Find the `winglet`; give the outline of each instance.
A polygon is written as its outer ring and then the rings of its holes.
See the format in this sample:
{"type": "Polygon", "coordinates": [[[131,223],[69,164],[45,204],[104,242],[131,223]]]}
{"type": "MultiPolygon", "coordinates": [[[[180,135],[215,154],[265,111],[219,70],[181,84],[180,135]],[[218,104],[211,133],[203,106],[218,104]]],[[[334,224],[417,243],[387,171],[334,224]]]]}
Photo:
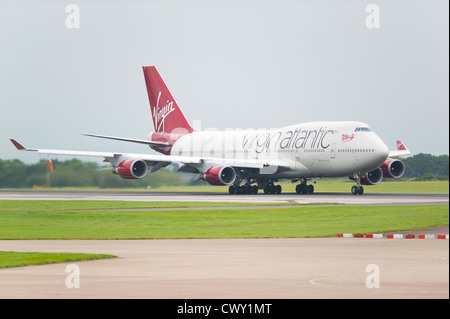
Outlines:
{"type": "Polygon", "coordinates": [[[17,149],[18,150],[26,150],[26,148],[24,147],[19,143],[15,140],[14,139],[10,139],[10,140],[14,145],[17,149]]]}
{"type": "Polygon", "coordinates": [[[400,140],[398,140],[397,143],[397,150],[402,151],[406,151],[407,149],[403,142],[400,140]]]}
{"type": "Polygon", "coordinates": [[[393,151],[390,151],[389,154],[390,157],[403,156],[407,156],[411,154],[411,153],[409,150],[401,140],[398,140],[397,143],[397,150],[393,151]]]}

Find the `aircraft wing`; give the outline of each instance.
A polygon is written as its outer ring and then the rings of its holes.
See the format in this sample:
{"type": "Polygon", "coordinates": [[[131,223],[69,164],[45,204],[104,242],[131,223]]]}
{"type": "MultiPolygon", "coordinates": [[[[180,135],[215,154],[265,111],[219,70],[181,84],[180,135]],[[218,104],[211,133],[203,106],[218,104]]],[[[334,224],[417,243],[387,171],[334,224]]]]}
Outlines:
{"type": "Polygon", "coordinates": [[[143,144],[151,146],[161,146],[159,147],[169,146],[169,143],[165,142],[158,142],[146,140],[117,137],[101,135],[89,134],[82,134],[85,136],[100,138],[115,140],[130,142],[135,143],[143,144]]]}
{"type": "Polygon", "coordinates": [[[393,157],[406,156],[410,155],[411,153],[406,147],[402,141],[398,139],[397,144],[397,150],[389,151],[389,157],[393,157]]]}
{"type": "Polygon", "coordinates": [[[123,161],[129,159],[139,159],[145,161],[148,166],[152,166],[151,172],[153,172],[172,163],[177,163],[190,166],[194,171],[200,172],[204,172],[210,167],[218,165],[226,165],[241,169],[263,169],[275,172],[279,168],[287,169],[289,167],[281,163],[269,162],[258,160],[249,160],[222,158],[193,157],[187,156],[158,155],[156,154],[139,154],[127,153],[105,152],[84,151],[68,150],[44,149],[30,148],[26,148],[15,140],[11,138],[11,141],[18,150],[23,151],[30,151],[37,152],[38,154],[61,155],[97,157],[103,157],[105,162],[110,162],[114,167],[118,165],[123,161]]]}

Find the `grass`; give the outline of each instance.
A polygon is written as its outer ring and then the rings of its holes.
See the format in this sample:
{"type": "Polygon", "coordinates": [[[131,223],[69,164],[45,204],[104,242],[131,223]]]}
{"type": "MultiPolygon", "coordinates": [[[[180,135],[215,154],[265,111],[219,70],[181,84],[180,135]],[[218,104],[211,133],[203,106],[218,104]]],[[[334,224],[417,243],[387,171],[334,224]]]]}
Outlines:
{"type": "Polygon", "coordinates": [[[339,233],[404,231],[444,226],[449,224],[449,205],[425,206],[362,206],[340,207],[296,207],[255,209],[250,207],[246,209],[183,210],[149,211],[23,211],[0,213],[0,239],[162,239],[185,238],[254,238],[321,237],[334,236],[339,233]]]}
{"type": "MultiPolygon", "coordinates": [[[[0,204],[0,239],[164,239],[187,238],[258,238],[321,237],[334,236],[338,233],[349,233],[390,232],[430,228],[449,225],[449,205],[423,206],[388,206],[312,207],[286,204],[283,208],[279,207],[255,208],[251,206],[262,204],[175,202],[82,201],[25,201],[3,200],[0,204]],[[167,210],[140,211],[139,208],[174,208],[167,210]],[[245,209],[240,208],[223,210],[220,206],[249,206],[245,209]],[[194,209],[196,207],[211,207],[219,207],[211,210],[194,209]],[[177,210],[178,207],[194,207],[187,210],[177,210]],[[123,209],[119,211],[107,211],[107,209],[123,209]]],[[[112,255],[61,253],[41,253],[0,251],[0,268],[107,258],[114,258],[112,255]]]]}
{"type": "Polygon", "coordinates": [[[71,262],[76,261],[89,260],[111,258],[116,258],[113,255],[97,254],[64,253],[49,253],[27,252],[0,251],[0,268],[15,267],[31,265],[39,265],[53,263],[71,262]]]}

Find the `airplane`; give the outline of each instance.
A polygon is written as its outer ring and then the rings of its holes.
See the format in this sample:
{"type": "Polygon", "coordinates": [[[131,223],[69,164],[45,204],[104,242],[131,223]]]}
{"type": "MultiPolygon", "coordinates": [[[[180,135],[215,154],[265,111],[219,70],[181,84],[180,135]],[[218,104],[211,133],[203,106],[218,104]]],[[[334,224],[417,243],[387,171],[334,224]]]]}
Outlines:
{"type": "Polygon", "coordinates": [[[99,152],[26,148],[13,139],[9,139],[19,151],[32,151],[40,154],[103,157],[105,162],[111,163],[113,173],[125,179],[140,179],[146,175],[150,166],[150,174],[173,163],[180,165],[178,172],[193,173],[196,179],[203,179],[211,185],[227,185],[229,194],[257,194],[261,188],[265,194],[279,194],[283,191],[281,185],[275,185],[280,180],[290,180],[296,184],[296,194],[314,194],[313,179],[325,177],[348,177],[356,183],[351,189],[352,195],[361,195],[365,192],[363,185],[375,185],[381,182],[383,178],[399,178],[404,174],[405,166],[401,160],[392,158],[411,154],[402,141],[398,141],[396,150],[390,151],[386,145],[366,123],[354,121],[342,121],[312,122],[297,124],[277,129],[261,130],[201,131],[193,128],[169,90],[155,66],[142,66],[155,131],[150,133],[147,139],[137,139],[95,134],[83,134],[92,137],[115,140],[146,145],[162,154],[135,154],[116,152],[99,152]]]}

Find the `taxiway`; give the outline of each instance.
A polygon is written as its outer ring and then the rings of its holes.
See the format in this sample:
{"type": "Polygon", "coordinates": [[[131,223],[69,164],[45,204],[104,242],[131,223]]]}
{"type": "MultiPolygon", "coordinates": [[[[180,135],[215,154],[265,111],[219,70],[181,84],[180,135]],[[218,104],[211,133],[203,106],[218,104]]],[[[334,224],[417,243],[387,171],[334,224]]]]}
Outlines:
{"type": "Polygon", "coordinates": [[[223,239],[159,240],[37,240],[14,240],[0,241],[0,250],[22,251],[103,253],[116,255],[116,259],[74,262],[80,269],[80,288],[67,289],[66,280],[70,273],[66,272],[68,263],[0,269],[0,298],[165,298],[169,299],[184,298],[258,299],[289,298],[449,298],[449,240],[411,240],[320,238],[293,238],[289,239],[223,239]],[[366,278],[373,273],[365,271],[369,265],[375,265],[379,268],[380,288],[371,288],[366,285],[366,278]]]}

